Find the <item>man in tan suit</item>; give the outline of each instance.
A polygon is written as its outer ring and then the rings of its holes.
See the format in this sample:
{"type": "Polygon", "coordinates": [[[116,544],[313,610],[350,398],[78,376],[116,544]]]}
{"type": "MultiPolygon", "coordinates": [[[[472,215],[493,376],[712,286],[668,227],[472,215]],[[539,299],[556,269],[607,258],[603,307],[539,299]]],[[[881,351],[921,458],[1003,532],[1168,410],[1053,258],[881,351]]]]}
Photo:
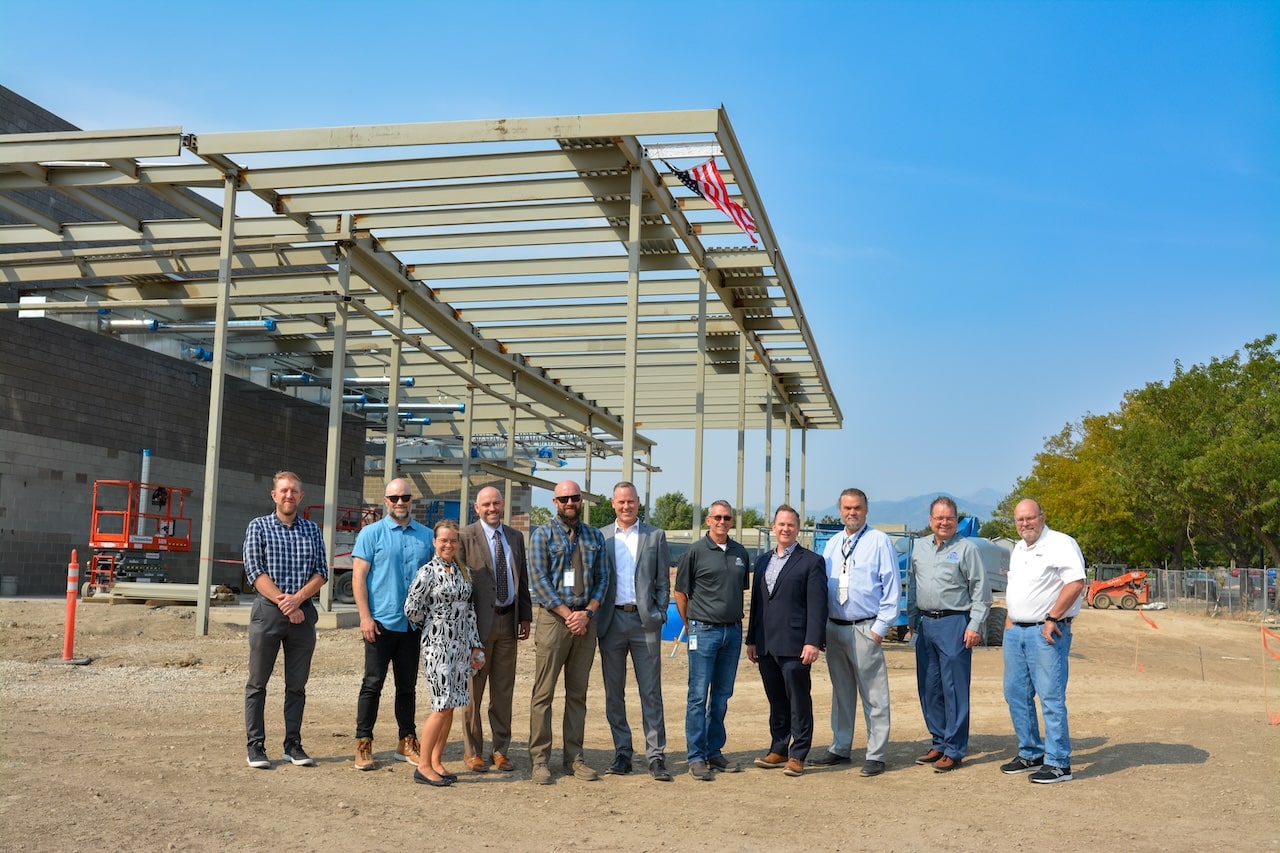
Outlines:
{"type": "Polygon", "coordinates": [[[519,531],[503,523],[504,499],[499,489],[487,485],[476,494],[475,509],[481,520],[462,528],[457,561],[471,570],[474,587],[474,603],[480,637],[484,643],[485,664],[473,674],[470,684],[470,703],[465,709],[463,733],[465,765],[474,772],[482,773],[488,770],[484,755],[483,701],[486,685],[491,686],[488,716],[493,749],[490,761],[502,772],[516,769],[508,757],[511,739],[512,709],[518,642],[529,637],[532,613],[524,538],[519,531]]]}

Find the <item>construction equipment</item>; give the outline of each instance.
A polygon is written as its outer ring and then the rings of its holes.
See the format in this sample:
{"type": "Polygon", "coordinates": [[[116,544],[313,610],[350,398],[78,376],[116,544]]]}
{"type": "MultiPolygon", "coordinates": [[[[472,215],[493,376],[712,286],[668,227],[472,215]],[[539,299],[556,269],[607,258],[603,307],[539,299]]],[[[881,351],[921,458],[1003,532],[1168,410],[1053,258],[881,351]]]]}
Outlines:
{"type": "Polygon", "coordinates": [[[1149,604],[1151,597],[1151,587],[1144,571],[1137,570],[1125,572],[1113,577],[1095,578],[1088,587],[1087,600],[1090,606],[1099,609],[1108,609],[1114,604],[1125,610],[1134,610],[1140,605],[1149,604]]]}
{"type": "Polygon", "coordinates": [[[191,520],[185,513],[185,500],[191,489],[141,481],[99,480],[94,482],[93,503],[89,544],[92,551],[89,567],[89,578],[81,589],[85,596],[109,590],[116,581],[163,582],[168,581],[168,567],[164,560],[165,552],[189,552],[191,545],[191,520]]]}
{"type": "MultiPolygon", "coordinates": [[[[334,536],[334,557],[330,568],[333,600],[339,603],[354,603],[352,568],[352,554],[359,529],[382,518],[380,510],[376,505],[348,506],[339,505],[334,536]]],[[[429,528],[442,518],[459,518],[459,501],[426,501],[417,517],[429,528]]],[[[304,508],[303,517],[319,524],[323,523],[324,505],[312,505],[304,508]]]]}

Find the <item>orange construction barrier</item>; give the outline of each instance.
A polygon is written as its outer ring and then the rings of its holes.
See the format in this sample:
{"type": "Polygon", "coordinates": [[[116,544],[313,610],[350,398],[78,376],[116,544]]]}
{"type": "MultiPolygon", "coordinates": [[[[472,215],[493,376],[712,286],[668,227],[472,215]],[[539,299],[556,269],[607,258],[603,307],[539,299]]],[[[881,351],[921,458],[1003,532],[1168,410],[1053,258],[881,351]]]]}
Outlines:
{"type": "Polygon", "coordinates": [[[75,625],[79,588],[79,565],[77,559],[77,552],[73,549],[71,553],[71,560],[68,567],[66,618],[62,661],[73,661],[73,656],[75,625]]]}

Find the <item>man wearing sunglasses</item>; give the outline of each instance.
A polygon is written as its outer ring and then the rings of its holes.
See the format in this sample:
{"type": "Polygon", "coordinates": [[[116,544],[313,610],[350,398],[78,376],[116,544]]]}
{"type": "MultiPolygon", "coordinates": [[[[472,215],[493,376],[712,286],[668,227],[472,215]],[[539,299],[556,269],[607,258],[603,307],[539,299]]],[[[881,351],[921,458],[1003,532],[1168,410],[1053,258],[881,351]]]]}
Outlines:
{"type": "Polygon", "coordinates": [[[686,714],[687,757],[691,777],[703,781],[713,781],[715,772],[740,772],[741,765],[724,757],[722,750],[727,739],[725,721],[728,701],[733,692],[742,645],[743,597],[750,584],[750,559],[744,547],[728,537],[733,523],[733,509],[727,501],[714,501],[706,515],[707,535],[690,547],[680,559],[674,589],[678,610],[686,626],[689,675],[686,714]]]}
{"type": "Polygon", "coordinates": [[[551,718],[555,686],[563,669],[565,693],[562,760],[565,771],[584,781],[597,781],[598,773],[586,764],[583,757],[588,683],[597,643],[596,614],[605,596],[607,581],[604,535],[582,521],[582,490],[576,482],[565,479],[554,488],[555,515],[547,524],[532,530],[527,558],[534,598],[539,606],[535,616],[535,672],[530,709],[529,751],[533,767],[532,780],[539,785],[553,783],[549,765],[552,741],[551,718]]]}
{"type": "Polygon", "coordinates": [[[364,650],[364,671],[357,702],[355,769],[365,771],[375,769],[372,739],[383,687],[389,666],[393,669],[395,685],[395,711],[400,736],[394,758],[417,765],[419,748],[415,725],[420,632],[410,625],[403,611],[408,589],[419,567],[430,560],[434,553],[432,530],[411,518],[413,497],[409,481],[398,478],[387,483],[384,493],[385,517],[360,529],[352,553],[352,586],[359,617],[364,650]]]}

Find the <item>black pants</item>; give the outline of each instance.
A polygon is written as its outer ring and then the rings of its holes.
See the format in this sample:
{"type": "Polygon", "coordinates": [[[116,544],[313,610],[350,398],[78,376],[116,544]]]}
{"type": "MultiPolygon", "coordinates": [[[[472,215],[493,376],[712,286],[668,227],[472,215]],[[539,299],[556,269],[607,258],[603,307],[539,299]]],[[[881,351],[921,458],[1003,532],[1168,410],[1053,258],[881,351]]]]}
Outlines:
{"type": "Polygon", "coordinates": [[[365,653],[364,674],[359,693],[356,726],[356,738],[371,738],[378,714],[381,695],[389,664],[393,671],[395,686],[395,714],[398,726],[398,737],[403,738],[415,734],[416,696],[421,634],[415,630],[400,632],[388,630],[380,623],[376,623],[379,631],[374,642],[363,641],[365,653]]]}
{"type": "Polygon", "coordinates": [[[802,664],[799,657],[778,657],[767,654],[759,657],[758,666],[770,708],[769,721],[771,740],[771,752],[804,762],[811,747],[814,725],[811,692],[811,666],[802,664]]]}

